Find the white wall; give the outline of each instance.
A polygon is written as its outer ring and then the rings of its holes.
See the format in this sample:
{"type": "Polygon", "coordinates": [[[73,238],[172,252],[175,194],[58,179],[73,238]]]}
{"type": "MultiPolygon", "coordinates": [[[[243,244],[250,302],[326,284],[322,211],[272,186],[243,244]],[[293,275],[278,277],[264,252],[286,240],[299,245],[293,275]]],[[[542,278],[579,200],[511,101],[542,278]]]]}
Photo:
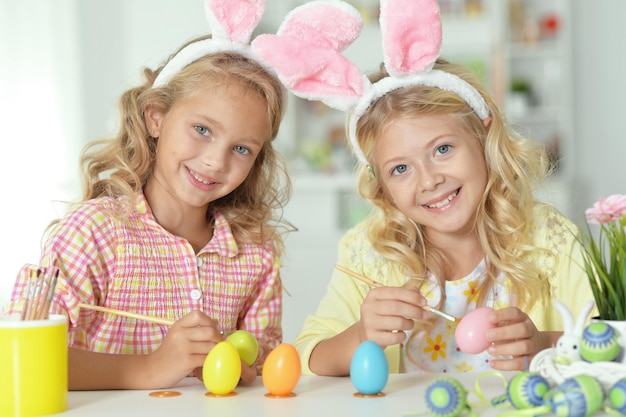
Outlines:
{"type": "Polygon", "coordinates": [[[0,127],[2,135],[2,149],[0,153],[0,176],[2,183],[2,215],[0,219],[0,305],[8,301],[13,282],[19,268],[26,262],[38,262],[41,234],[51,219],[64,211],[64,206],[55,201],[73,198],[72,191],[79,187],[76,172],[78,164],[78,151],[83,135],[83,117],[80,99],[80,85],[81,75],[77,52],[79,41],[75,0],[2,0],[0,4],[0,127]]]}
{"type": "MultiPolygon", "coordinates": [[[[16,90],[7,88],[12,82],[6,75],[9,68],[26,76],[28,67],[16,69],[18,55],[0,54],[0,113],[4,144],[0,173],[5,194],[3,207],[9,213],[2,218],[3,239],[0,254],[0,305],[7,301],[17,268],[25,262],[36,262],[41,232],[54,213],[49,207],[51,199],[66,198],[77,190],[76,168],[78,144],[108,133],[115,125],[117,98],[122,91],[134,84],[141,66],[157,64],[182,43],[207,31],[201,0],[109,0],[102,2],[74,0],[56,0],[49,14],[32,14],[56,23],[54,34],[64,41],[59,47],[64,58],[62,67],[51,64],[46,68],[60,82],[55,103],[43,109],[37,94],[31,97],[32,106],[17,107],[16,103],[25,98],[26,89],[16,90]],[[60,160],[32,163],[34,155],[49,154],[49,124],[42,123],[40,115],[59,110],[58,120],[65,133],[56,144],[60,160]],[[7,135],[6,126],[14,126],[12,133],[7,135]],[[16,148],[15,143],[26,143],[27,147],[16,148]]],[[[626,3],[622,0],[572,0],[574,9],[576,132],[575,142],[576,188],[574,213],[580,213],[599,197],[614,193],[626,193],[626,170],[622,161],[626,155],[626,134],[622,122],[626,117],[622,97],[626,92],[626,59],[621,44],[626,37],[626,27],[621,21],[626,12],[626,3]]],[[[309,242],[294,236],[292,242],[295,250],[285,262],[284,273],[285,285],[291,296],[285,295],[285,337],[288,342],[295,336],[305,315],[313,309],[324,290],[335,261],[336,236],[329,235],[327,241],[321,237],[309,242]],[[297,271],[321,271],[303,274],[297,271]]],[[[48,0],[3,0],[0,4],[0,35],[0,51],[7,51],[4,41],[13,44],[18,35],[8,34],[8,22],[19,22],[13,14],[17,3],[41,12],[48,0]]],[[[267,16],[274,18],[262,23],[261,31],[274,31],[287,10],[287,0],[269,0],[267,16]]],[[[308,228],[307,219],[318,219],[317,207],[312,207],[315,212],[294,214],[303,229],[308,228]]],[[[14,29],[26,33],[33,27],[49,27],[44,23],[25,19],[14,29]]],[[[281,130],[281,142],[289,140],[293,128],[285,124],[281,130]]],[[[40,75],[32,75],[32,84],[40,79],[40,75]]]]}
{"type": "Polygon", "coordinates": [[[626,11],[626,3],[622,0],[604,0],[598,1],[574,0],[574,24],[575,92],[576,136],[575,157],[577,169],[576,180],[580,193],[577,212],[582,213],[585,208],[589,207],[600,197],[617,193],[626,194],[626,166],[624,162],[626,155],[626,107],[624,103],[626,92],[626,56],[623,42],[626,37],[626,26],[623,21],[626,11]]]}

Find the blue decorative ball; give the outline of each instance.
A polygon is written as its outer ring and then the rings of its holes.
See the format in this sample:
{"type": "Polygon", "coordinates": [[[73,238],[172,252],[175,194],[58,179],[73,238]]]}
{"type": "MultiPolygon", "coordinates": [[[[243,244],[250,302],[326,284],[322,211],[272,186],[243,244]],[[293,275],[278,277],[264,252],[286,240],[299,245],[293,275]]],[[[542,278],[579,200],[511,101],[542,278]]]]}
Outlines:
{"type": "Polygon", "coordinates": [[[619,354],[621,348],[619,344],[619,339],[613,327],[603,322],[593,322],[586,327],[583,332],[580,350],[581,357],[588,362],[609,361],[613,361],[619,354]]]}
{"type": "Polygon", "coordinates": [[[617,411],[623,415],[626,415],[626,378],[623,378],[615,383],[608,393],[608,398],[612,408],[617,411]]]}
{"type": "Polygon", "coordinates": [[[584,417],[592,415],[601,408],[604,400],[604,392],[600,383],[594,378],[588,375],[582,374],[571,378],[566,379],[563,383],[553,389],[548,396],[548,400],[550,404],[552,412],[560,417],[584,417]]]}
{"type": "Polygon", "coordinates": [[[464,410],[468,408],[467,403],[467,392],[460,382],[452,378],[441,377],[436,379],[428,385],[425,395],[426,404],[429,411],[436,417],[456,417],[461,414],[464,410]]]}
{"type": "Polygon", "coordinates": [[[545,397],[550,388],[549,382],[544,377],[537,373],[531,372],[521,372],[513,377],[509,382],[507,386],[507,397],[510,403],[517,409],[525,409],[539,406],[545,404],[545,397]]]}

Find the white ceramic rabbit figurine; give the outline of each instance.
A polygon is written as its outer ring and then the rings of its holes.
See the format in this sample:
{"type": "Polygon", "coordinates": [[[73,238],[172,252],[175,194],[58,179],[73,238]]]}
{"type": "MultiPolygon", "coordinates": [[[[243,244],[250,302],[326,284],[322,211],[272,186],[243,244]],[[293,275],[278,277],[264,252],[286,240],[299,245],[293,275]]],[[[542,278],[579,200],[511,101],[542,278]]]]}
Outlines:
{"type": "Polygon", "coordinates": [[[586,321],[588,316],[594,307],[594,301],[588,301],[579,314],[575,322],[572,313],[566,305],[555,299],[554,304],[555,308],[561,313],[563,319],[564,329],[563,335],[558,340],[555,349],[556,358],[555,362],[561,364],[571,364],[572,362],[581,360],[580,351],[580,346],[586,321]]]}

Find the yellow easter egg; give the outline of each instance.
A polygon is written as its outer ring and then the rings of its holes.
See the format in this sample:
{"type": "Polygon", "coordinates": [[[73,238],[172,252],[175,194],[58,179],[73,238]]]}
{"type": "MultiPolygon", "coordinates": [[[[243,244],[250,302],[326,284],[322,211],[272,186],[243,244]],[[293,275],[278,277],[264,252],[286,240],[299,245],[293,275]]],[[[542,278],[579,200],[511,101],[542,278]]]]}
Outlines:
{"type": "Polygon", "coordinates": [[[241,376],[241,361],[238,353],[235,347],[227,341],[223,341],[216,344],[208,354],[204,362],[202,373],[204,385],[211,394],[218,395],[225,395],[231,393],[237,385],[241,376]]]}
{"type": "Polygon", "coordinates": [[[264,363],[262,371],[262,378],[264,386],[272,396],[286,396],[293,395],[292,391],[298,383],[301,373],[301,364],[299,355],[294,346],[286,343],[282,343],[272,350],[267,357],[264,363]]]}

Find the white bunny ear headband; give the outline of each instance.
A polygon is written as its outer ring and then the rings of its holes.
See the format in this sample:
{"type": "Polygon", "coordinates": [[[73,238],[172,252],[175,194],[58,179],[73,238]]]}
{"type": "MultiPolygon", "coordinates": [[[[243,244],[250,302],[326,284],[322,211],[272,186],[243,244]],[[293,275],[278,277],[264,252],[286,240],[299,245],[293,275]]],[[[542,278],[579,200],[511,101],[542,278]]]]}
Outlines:
{"type": "MultiPolygon", "coordinates": [[[[265,60],[262,54],[257,53],[254,42],[250,42],[252,33],[258,24],[265,10],[267,0],[204,0],[205,10],[212,34],[211,38],[191,43],[183,48],[165,64],[153,83],[153,87],[160,87],[167,84],[176,74],[188,65],[200,58],[209,54],[222,51],[231,51],[239,53],[259,63],[274,76],[276,75],[275,65],[286,66],[291,64],[289,55],[277,56],[272,60],[265,60]]],[[[336,16],[332,11],[339,7],[344,7],[333,0],[326,2],[322,1],[314,2],[299,12],[288,14],[281,26],[285,32],[296,34],[305,23],[322,18],[330,25],[337,25],[341,16],[336,16]]],[[[296,36],[275,36],[264,41],[263,45],[271,50],[278,49],[291,48],[295,51],[306,51],[307,46],[296,36]]]]}
{"type": "MultiPolygon", "coordinates": [[[[348,135],[351,146],[356,156],[363,164],[368,165],[368,161],[358,144],[356,136],[357,121],[376,100],[394,90],[419,85],[435,87],[455,93],[469,105],[482,121],[491,115],[485,100],[475,88],[457,76],[440,70],[432,69],[441,49],[442,33],[439,6],[437,0],[380,0],[380,22],[385,70],[391,75],[373,84],[368,79],[357,67],[340,53],[357,38],[362,28],[362,19],[357,10],[345,3],[336,0],[327,4],[336,6],[336,10],[318,8],[317,17],[309,21],[300,18],[296,27],[282,26],[276,35],[261,35],[253,42],[256,52],[265,61],[271,63],[282,83],[297,96],[305,99],[321,101],[330,107],[348,112],[348,135]],[[277,45],[270,41],[275,37],[286,37],[300,43],[298,49],[287,41],[277,45]]],[[[306,9],[319,2],[314,1],[294,10],[292,14],[306,13],[306,9]]]]}

